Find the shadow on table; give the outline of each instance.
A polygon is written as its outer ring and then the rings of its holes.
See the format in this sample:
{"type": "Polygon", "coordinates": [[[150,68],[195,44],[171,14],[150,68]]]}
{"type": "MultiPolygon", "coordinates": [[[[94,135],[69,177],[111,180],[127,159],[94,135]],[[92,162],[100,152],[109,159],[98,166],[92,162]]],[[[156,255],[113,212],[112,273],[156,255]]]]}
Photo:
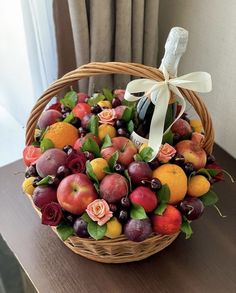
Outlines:
{"type": "Polygon", "coordinates": [[[35,293],[36,291],[33,286],[28,277],[23,270],[12,252],[11,252],[6,243],[0,235],[0,293],[35,293]]]}

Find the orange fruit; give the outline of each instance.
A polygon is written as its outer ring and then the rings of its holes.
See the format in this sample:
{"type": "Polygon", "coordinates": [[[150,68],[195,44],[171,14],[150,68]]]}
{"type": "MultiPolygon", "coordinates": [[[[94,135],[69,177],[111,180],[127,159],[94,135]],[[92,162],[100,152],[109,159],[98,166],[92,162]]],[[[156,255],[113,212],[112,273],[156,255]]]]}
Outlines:
{"type": "Polygon", "coordinates": [[[101,101],[97,103],[101,108],[107,108],[112,109],[112,105],[110,101],[104,100],[105,101],[101,101]]]}
{"type": "Polygon", "coordinates": [[[103,179],[105,177],[106,173],[104,172],[104,168],[109,166],[108,165],[108,164],[106,160],[102,158],[95,158],[97,159],[93,159],[90,163],[92,167],[94,173],[99,181],[103,179]]]}
{"type": "Polygon", "coordinates": [[[107,228],[105,236],[109,238],[115,238],[121,235],[122,231],[122,226],[120,222],[118,221],[116,217],[114,217],[105,224],[107,224],[107,228]]]}
{"type": "Polygon", "coordinates": [[[153,171],[153,177],[159,179],[163,185],[166,184],[168,185],[170,192],[170,198],[168,203],[173,204],[175,204],[180,201],[185,197],[187,190],[187,177],[182,168],[175,164],[164,164],[159,167],[153,171]]]}
{"type": "Polygon", "coordinates": [[[103,124],[98,127],[98,136],[101,141],[107,134],[112,138],[116,136],[116,129],[111,125],[107,124],[103,124]]]}
{"type": "Polygon", "coordinates": [[[189,180],[187,192],[188,192],[188,195],[195,197],[199,197],[203,195],[209,191],[210,189],[210,183],[207,179],[207,178],[202,175],[196,175],[190,178],[192,179],[189,180]]]}
{"type": "Polygon", "coordinates": [[[53,143],[55,148],[57,148],[62,149],[65,145],[69,145],[73,146],[75,142],[78,138],[78,132],[76,128],[72,125],[68,123],[64,122],[57,122],[51,125],[50,125],[44,136],[44,139],[50,139],[53,143]]]}

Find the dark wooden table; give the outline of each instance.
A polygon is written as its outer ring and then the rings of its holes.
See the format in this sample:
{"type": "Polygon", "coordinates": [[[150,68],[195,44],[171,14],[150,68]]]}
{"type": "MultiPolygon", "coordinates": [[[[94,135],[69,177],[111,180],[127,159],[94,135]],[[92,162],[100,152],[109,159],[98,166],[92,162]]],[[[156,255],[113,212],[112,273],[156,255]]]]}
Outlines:
{"type": "MultiPolygon", "coordinates": [[[[215,184],[215,191],[221,196],[218,205],[222,212],[228,218],[221,218],[214,208],[208,208],[200,219],[193,224],[194,234],[190,240],[185,240],[183,234],[171,245],[161,252],[143,261],[125,264],[102,264],[91,261],[72,253],[57,237],[49,227],[41,225],[39,217],[33,209],[27,197],[22,194],[21,187],[24,173],[15,174],[15,172],[25,171],[21,160],[0,169],[0,232],[30,278],[37,290],[41,293],[92,292],[96,293],[101,292],[154,292],[209,293],[213,292],[236,293],[236,251],[235,247],[236,239],[236,186],[226,178],[226,182],[215,184]]],[[[236,161],[216,146],[215,151],[219,163],[236,178],[236,161]]]]}

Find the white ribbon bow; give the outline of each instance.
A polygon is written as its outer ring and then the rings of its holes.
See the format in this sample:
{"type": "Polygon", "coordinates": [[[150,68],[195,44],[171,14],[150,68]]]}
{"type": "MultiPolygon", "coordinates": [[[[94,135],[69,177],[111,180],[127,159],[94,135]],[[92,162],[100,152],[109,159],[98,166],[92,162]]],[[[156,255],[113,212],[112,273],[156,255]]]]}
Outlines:
{"type": "Polygon", "coordinates": [[[182,107],[180,112],[176,118],[170,126],[166,129],[165,133],[169,131],[171,127],[181,116],[185,110],[186,106],[185,100],[178,88],[182,88],[199,92],[210,92],[212,88],[212,83],[210,74],[206,72],[194,72],[178,77],[170,79],[166,69],[162,64],[162,69],[164,77],[164,81],[157,81],[149,79],[137,79],[129,82],[126,88],[125,96],[124,98],[129,101],[136,101],[146,96],[151,96],[151,101],[155,106],[151,123],[150,128],[148,145],[155,151],[151,160],[156,157],[159,151],[161,144],[163,136],[165,119],[169,101],[170,95],[170,90],[174,93],[179,97],[179,101],[182,107]],[[140,97],[135,96],[134,93],[144,92],[144,95],[140,97]]]}

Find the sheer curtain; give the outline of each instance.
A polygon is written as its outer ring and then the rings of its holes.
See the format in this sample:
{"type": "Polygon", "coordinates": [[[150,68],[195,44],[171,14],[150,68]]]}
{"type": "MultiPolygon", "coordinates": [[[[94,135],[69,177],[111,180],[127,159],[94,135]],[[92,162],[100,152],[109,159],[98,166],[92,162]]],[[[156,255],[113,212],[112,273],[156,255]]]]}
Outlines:
{"type": "Polygon", "coordinates": [[[0,49],[0,65],[1,69],[0,74],[0,134],[1,138],[0,151],[1,155],[0,164],[6,163],[20,157],[24,141],[24,133],[23,129],[35,100],[49,84],[57,78],[57,60],[52,12],[52,0],[13,0],[11,1],[2,1],[0,13],[0,38],[1,42],[0,49]],[[6,149],[4,143],[8,145],[6,149]]]}

